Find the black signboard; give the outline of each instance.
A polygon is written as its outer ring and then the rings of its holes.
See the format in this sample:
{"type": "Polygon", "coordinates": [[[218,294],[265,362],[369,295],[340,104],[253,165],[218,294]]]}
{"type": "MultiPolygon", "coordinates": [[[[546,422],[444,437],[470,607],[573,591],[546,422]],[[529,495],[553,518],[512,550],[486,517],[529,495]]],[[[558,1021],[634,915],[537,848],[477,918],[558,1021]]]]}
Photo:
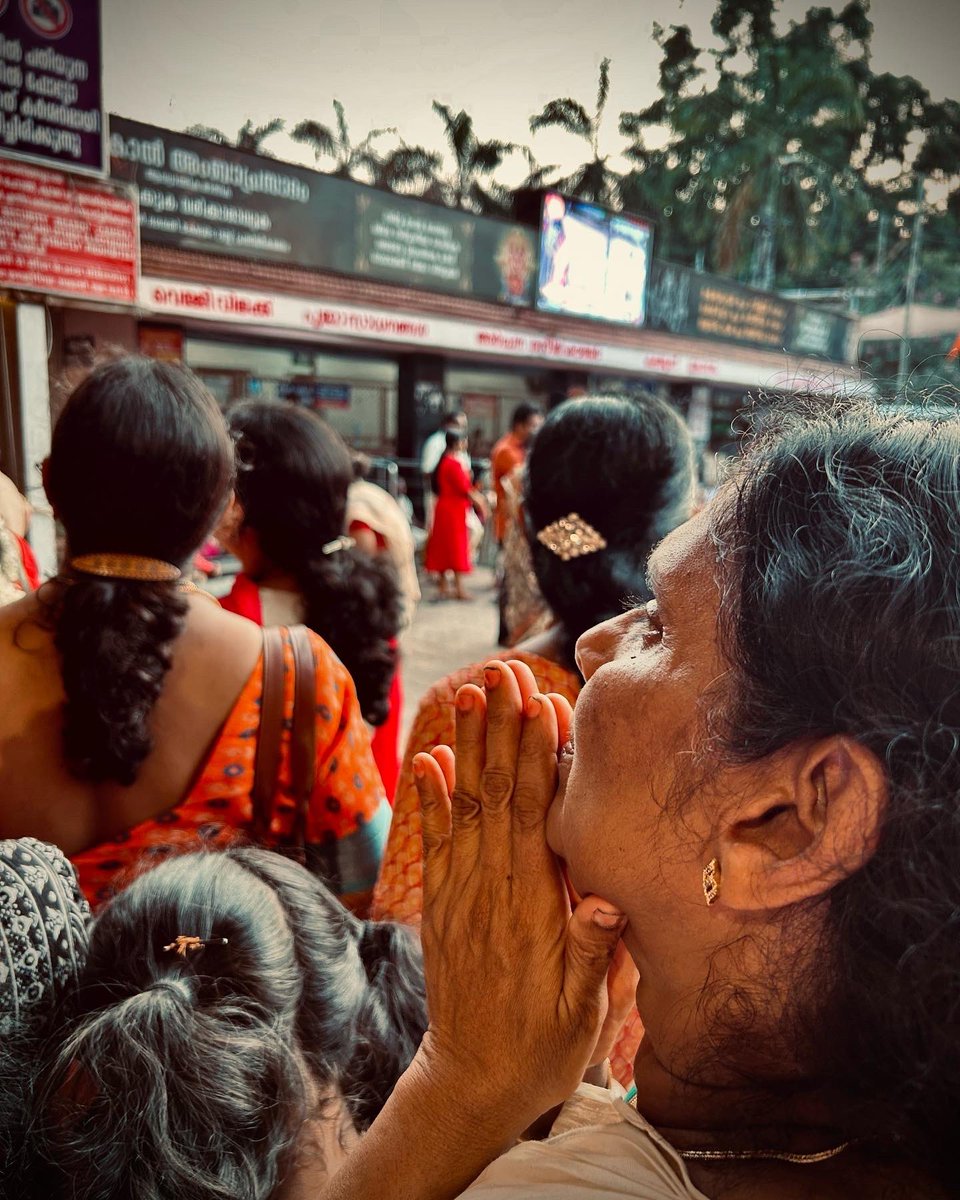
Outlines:
{"type": "Polygon", "coordinates": [[[271,159],[223,147],[193,137],[113,116],[110,143],[112,176],[137,185],[140,201],[141,238],[144,242],[337,272],[516,305],[532,303],[536,260],[535,232],[521,225],[463,213],[271,159]]]}
{"type": "Polygon", "coordinates": [[[0,0],[0,153],[72,171],[100,175],[104,173],[103,119],[101,89],[100,0],[0,0]]]}
{"type": "Polygon", "coordinates": [[[647,325],[651,328],[771,350],[844,362],[849,361],[848,341],[851,321],[840,314],[825,312],[747,287],[729,279],[699,272],[676,264],[656,263],[652,272],[647,325]]]}

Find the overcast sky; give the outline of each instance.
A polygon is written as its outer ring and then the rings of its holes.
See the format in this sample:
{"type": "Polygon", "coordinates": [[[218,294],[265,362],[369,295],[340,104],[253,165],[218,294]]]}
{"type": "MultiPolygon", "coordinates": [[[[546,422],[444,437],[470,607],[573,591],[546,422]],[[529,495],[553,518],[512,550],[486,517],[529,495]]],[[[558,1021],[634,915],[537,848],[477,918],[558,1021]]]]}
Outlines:
{"type": "MultiPolygon", "coordinates": [[[[429,107],[433,98],[471,113],[481,136],[531,143],[527,121],[549,98],[568,95],[594,106],[599,61],[607,54],[613,61],[604,150],[615,152],[620,142],[616,127],[620,110],[641,108],[655,97],[659,53],[651,35],[652,22],[689,24],[700,42],[708,39],[713,0],[511,0],[189,0],[102,0],[105,98],[110,111],[178,130],[196,122],[213,125],[233,135],[248,116],[259,122],[279,115],[292,124],[304,117],[333,122],[332,98],[343,101],[352,133],[358,139],[375,126],[396,126],[408,141],[440,148],[440,123],[429,107]]],[[[872,0],[874,69],[914,75],[938,98],[960,95],[960,3],[956,0],[872,0]]],[[[576,139],[547,130],[531,140],[539,161],[569,168],[583,159],[576,139]]],[[[281,135],[269,143],[276,155],[311,165],[312,152],[281,135]]],[[[803,14],[809,3],[783,0],[783,20],[803,14]]]]}

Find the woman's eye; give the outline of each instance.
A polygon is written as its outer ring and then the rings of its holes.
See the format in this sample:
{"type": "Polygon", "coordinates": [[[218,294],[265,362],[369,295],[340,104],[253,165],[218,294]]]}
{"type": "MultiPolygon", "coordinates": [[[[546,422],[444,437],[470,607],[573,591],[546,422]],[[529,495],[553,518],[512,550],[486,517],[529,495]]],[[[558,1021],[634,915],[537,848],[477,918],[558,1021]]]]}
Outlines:
{"type": "Polygon", "coordinates": [[[645,639],[652,640],[659,640],[662,636],[663,631],[659,615],[659,607],[656,599],[650,599],[643,607],[643,611],[646,618],[647,628],[644,632],[645,639]]]}

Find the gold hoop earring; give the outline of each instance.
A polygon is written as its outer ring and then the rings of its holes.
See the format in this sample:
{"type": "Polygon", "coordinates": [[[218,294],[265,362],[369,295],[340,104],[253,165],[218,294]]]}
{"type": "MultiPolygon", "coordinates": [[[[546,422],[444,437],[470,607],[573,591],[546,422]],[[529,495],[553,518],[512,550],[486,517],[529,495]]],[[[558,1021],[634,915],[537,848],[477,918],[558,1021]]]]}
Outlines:
{"type": "Polygon", "coordinates": [[[719,897],[721,877],[720,865],[716,857],[713,857],[703,870],[702,883],[705,900],[708,906],[713,905],[719,897]]]}

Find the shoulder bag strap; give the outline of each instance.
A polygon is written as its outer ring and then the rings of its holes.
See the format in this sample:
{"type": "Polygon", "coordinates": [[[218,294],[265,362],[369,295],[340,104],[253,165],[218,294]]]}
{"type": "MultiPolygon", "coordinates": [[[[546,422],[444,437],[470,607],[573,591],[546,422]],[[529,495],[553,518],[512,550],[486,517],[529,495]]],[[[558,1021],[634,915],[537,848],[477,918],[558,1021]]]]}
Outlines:
{"type": "Polygon", "coordinates": [[[295,807],[295,820],[293,832],[293,845],[303,852],[306,845],[307,819],[316,781],[316,660],[309,630],[302,624],[290,628],[289,633],[294,656],[295,676],[295,700],[291,741],[291,774],[295,807]]]}
{"type": "Polygon", "coordinates": [[[252,792],[252,835],[260,843],[268,841],[278,783],[284,713],[284,650],[282,629],[277,627],[263,628],[263,658],[260,720],[252,792]]]}

